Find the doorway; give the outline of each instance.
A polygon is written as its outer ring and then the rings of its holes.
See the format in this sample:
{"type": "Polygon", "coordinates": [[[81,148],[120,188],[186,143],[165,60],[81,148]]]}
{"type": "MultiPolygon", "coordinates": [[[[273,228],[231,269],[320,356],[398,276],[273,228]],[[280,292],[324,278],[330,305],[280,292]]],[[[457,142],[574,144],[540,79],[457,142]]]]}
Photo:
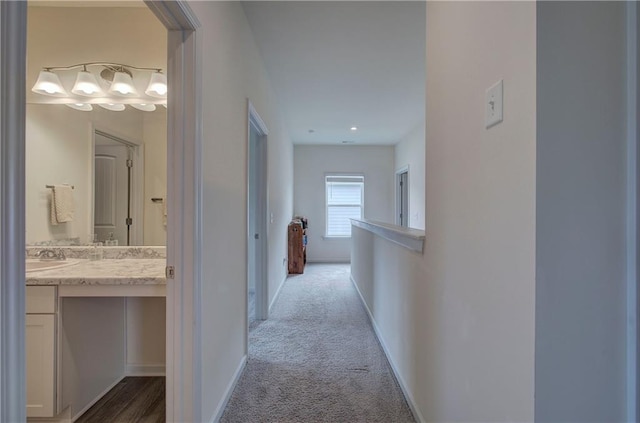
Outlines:
{"type": "Polygon", "coordinates": [[[142,196],[142,180],[144,161],[143,146],[130,140],[100,130],[94,129],[94,201],[93,224],[95,241],[103,242],[107,245],[118,245],[122,246],[139,245],[141,241],[138,233],[141,228],[142,219],[139,200],[142,196]]]}
{"type": "Polygon", "coordinates": [[[396,172],[396,224],[403,227],[409,227],[409,166],[404,167],[396,172]]]}
{"type": "MultiPolygon", "coordinates": [[[[192,388],[199,385],[200,361],[195,349],[199,344],[199,326],[197,317],[200,311],[198,296],[200,280],[199,265],[201,257],[200,175],[199,154],[201,135],[199,130],[200,102],[200,63],[196,46],[196,30],[201,26],[186,2],[170,0],[165,2],[146,2],[148,6],[169,31],[168,41],[169,67],[168,83],[172,91],[168,109],[169,134],[168,160],[171,164],[167,192],[169,213],[167,229],[168,262],[172,281],[167,288],[167,421],[200,421],[198,392],[192,388]]],[[[12,389],[0,389],[0,421],[26,421],[25,352],[25,97],[27,2],[0,2],[0,39],[2,46],[0,57],[0,111],[0,140],[4,151],[0,158],[0,219],[2,227],[7,229],[0,234],[0,311],[0,355],[3,364],[0,373],[2,385],[12,389]]]]}
{"type": "Polygon", "coordinates": [[[249,325],[255,320],[266,320],[268,316],[268,297],[267,230],[268,219],[267,214],[267,139],[268,130],[265,124],[256,111],[252,104],[248,101],[248,156],[247,177],[248,182],[247,225],[248,234],[247,247],[248,258],[247,269],[247,313],[249,325]]]}

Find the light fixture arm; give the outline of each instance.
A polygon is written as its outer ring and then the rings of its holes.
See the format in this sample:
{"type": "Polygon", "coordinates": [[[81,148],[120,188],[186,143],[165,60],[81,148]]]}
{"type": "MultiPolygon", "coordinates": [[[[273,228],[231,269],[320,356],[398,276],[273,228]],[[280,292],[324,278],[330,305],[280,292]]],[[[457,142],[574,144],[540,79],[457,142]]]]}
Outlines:
{"type": "Polygon", "coordinates": [[[137,70],[152,71],[162,72],[162,68],[138,67],[125,64],[116,63],[112,62],[87,62],[68,66],[48,67],[43,67],[43,70],[49,71],[58,70],[68,70],[85,67],[85,70],[87,66],[99,66],[110,67],[129,68],[137,70]]]}

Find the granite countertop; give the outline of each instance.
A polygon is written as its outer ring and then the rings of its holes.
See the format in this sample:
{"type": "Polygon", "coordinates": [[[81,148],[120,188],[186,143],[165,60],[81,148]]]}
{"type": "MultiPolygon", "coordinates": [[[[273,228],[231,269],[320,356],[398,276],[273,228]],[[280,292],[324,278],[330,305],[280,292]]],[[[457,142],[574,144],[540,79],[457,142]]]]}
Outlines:
{"type": "Polygon", "coordinates": [[[68,259],[66,264],[60,267],[46,270],[30,271],[26,273],[26,285],[162,285],[166,284],[165,270],[166,264],[166,259],[157,259],[106,259],[94,261],[86,259],[68,259]]]}

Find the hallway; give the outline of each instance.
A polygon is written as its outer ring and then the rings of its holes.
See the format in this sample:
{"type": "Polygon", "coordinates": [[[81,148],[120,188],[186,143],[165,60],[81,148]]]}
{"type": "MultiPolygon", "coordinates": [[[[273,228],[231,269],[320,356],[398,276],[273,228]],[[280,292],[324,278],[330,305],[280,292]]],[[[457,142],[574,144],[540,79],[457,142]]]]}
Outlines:
{"type": "Polygon", "coordinates": [[[223,423],[266,422],[395,422],[415,422],[372,329],[365,310],[350,280],[350,268],[348,264],[311,264],[306,267],[304,274],[288,277],[268,321],[252,323],[249,342],[249,356],[246,368],[233,394],[221,419],[223,423]]]}

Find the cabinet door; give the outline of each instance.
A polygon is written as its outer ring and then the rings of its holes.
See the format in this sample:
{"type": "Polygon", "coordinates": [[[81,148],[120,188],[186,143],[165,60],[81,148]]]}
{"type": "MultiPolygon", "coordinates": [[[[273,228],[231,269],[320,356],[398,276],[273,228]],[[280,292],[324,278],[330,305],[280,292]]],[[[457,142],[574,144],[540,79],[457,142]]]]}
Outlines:
{"type": "Polygon", "coordinates": [[[27,417],[54,417],[55,411],[55,314],[48,314],[40,315],[26,314],[26,353],[27,417]]]}

